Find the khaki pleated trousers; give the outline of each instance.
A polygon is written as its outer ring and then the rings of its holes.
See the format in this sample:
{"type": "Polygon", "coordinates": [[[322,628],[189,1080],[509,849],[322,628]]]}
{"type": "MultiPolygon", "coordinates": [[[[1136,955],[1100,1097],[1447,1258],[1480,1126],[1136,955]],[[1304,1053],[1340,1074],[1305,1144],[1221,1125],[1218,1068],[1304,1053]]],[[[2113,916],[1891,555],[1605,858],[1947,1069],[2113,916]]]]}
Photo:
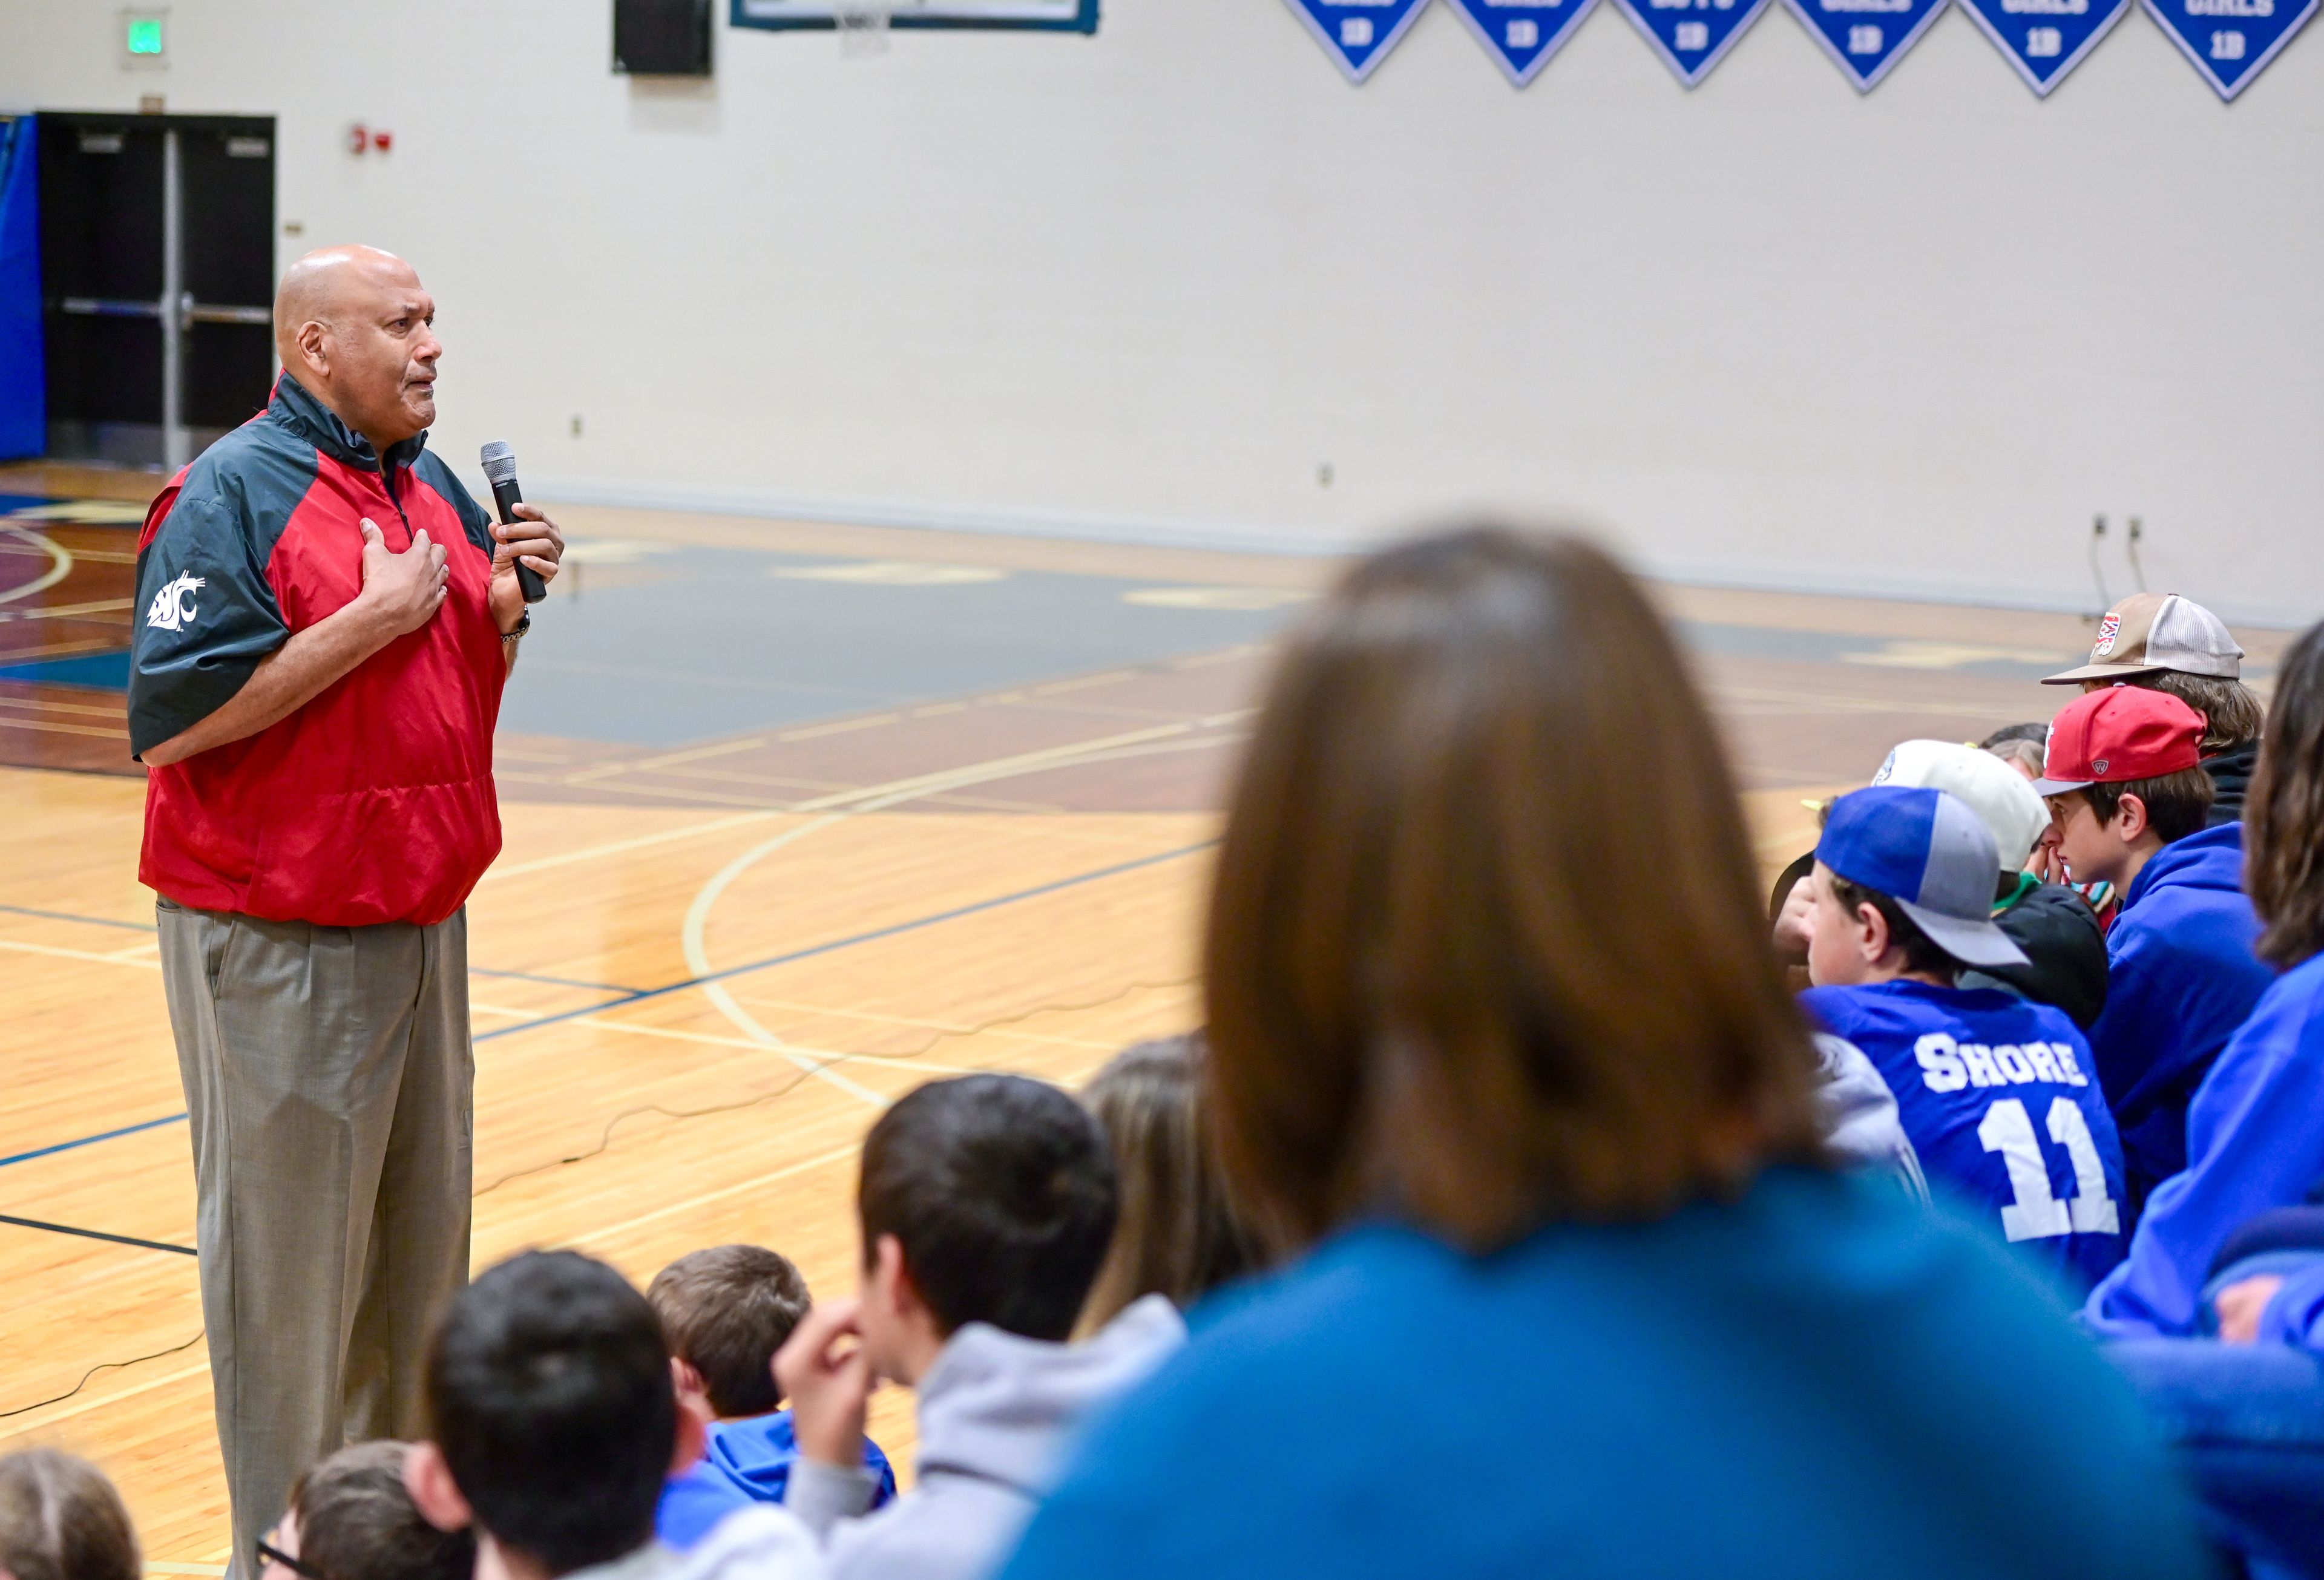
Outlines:
{"type": "Polygon", "coordinates": [[[189,1115],[198,1184],[199,1273],[219,1438],[232,1505],[235,1575],[252,1576],[254,1544],[282,1514],[292,1479],[309,1465],[349,1442],[420,1433],[424,1345],[436,1313],[467,1278],[470,1236],[473,1059],[468,1016],[465,912],[442,923],[335,928],[191,910],[163,899],[158,908],[163,977],[189,1115]]]}

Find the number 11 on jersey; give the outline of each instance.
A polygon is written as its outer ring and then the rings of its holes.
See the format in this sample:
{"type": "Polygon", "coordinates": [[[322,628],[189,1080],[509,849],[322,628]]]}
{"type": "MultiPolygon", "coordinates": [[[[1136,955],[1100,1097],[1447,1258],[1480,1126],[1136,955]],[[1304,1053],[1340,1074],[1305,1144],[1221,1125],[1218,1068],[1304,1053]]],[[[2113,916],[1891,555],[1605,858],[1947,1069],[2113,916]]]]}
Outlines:
{"type": "Polygon", "coordinates": [[[1991,1104],[1977,1133],[1985,1150],[2001,1154],[2011,1180],[2015,1201],[2000,1210],[2006,1237],[2012,1242],[2082,1233],[2120,1233],[2119,1206],[2107,1196],[2103,1165],[2083,1114],[2069,1098],[2054,1098],[2045,1120],[2051,1139],[2066,1149],[2075,1174],[2077,1193],[2070,1201],[2060,1201],[2052,1192],[2047,1166],[2029,1114],[2021,1099],[2006,1098],[1991,1104]]]}

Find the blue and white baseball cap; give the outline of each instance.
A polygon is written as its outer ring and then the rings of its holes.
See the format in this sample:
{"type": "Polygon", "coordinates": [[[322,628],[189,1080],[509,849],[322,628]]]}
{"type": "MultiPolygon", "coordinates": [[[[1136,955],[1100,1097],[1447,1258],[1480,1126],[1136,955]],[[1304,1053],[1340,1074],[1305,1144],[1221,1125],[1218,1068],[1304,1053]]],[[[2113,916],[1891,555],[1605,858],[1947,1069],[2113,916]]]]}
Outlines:
{"type": "Polygon", "coordinates": [[[1877,785],[1841,796],[1834,802],[1814,855],[1834,873],[1859,886],[1887,896],[1944,951],[1972,966],[2025,965],[2027,958],[1991,919],[1998,863],[1993,836],[1969,804],[1948,792],[1929,788],[1877,785]]]}

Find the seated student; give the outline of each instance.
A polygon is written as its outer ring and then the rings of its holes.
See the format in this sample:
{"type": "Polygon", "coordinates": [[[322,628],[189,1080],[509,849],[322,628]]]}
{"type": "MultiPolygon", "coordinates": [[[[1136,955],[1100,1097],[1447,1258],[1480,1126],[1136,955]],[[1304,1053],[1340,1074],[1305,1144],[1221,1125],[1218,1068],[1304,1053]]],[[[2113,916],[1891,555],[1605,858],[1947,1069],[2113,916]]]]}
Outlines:
{"type": "Polygon", "coordinates": [[[2038,790],[2051,801],[2061,853],[2076,878],[2101,878],[2120,887],[2124,897],[2107,940],[2110,972],[2107,1009],[2089,1033],[2097,1070],[2123,1141],[2130,1195],[2126,1228],[2135,1222],[2153,1187],[2186,1166],[2188,1104],[2198,1084],[2273,978],[2253,951],[2260,925],[2243,888],[2242,825],[2203,826],[2213,787],[2198,763],[2203,720],[2184,703],[2163,693],[2121,686],[2088,693],[2061,711],[2052,726],[2038,790]]]}
{"type": "Polygon", "coordinates": [[[2124,1264],[2092,1292],[2083,1320],[2109,1339],[2108,1355],[2135,1383],[2199,1494],[2212,1534],[2260,1576],[2324,1576],[2324,1214],[2308,1204],[2324,1175],[2324,626],[2307,632],[2284,657],[2246,812],[2247,884],[2264,930],[2257,947],[2262,959],[2283,969],[2201,1081],[2188,1113],[2188,1168],[2155,1190],[2124,1264]]]}
{"type": "Polygon", "coordinates": [[[477,1574],[533,1580],[586,1574],[592,1580],[817,1580],[824,1571],[813,1537],[781,1509],[761,1505],[733,1515],[692,1552],[680,1556],[654,1539],[654,1513],[667,1475],[699,1457],[702,1427],[677,1401],[670,1357],[652,1307],[614,1270],[573,1252],[527,1252],[496,1265],[453,1297],[429,1342],[423,1385],[432,1438],[412,1446],[405,1460],[405,1482],[421,1515],[442,1531],[474,1527],[479,1548],[477,1574]]]}
{"type": "Polygon", "coordinates": [[[1877,1575],[1881,1580],[2156,1580],[2201,1572],[2181,1494],[2120,1379],[2072,1335],[2051,1294],[1989,1236],[1831,1171],[1812,1104],[1806,1032],[1770,958],[1750,843],[1720,745],[1680,655],[1637,585],[1583,542],[1478,527],[1397,547],[1357,563],[1287,640],[1242,763],[1216,866],[1204,956],[1213,1122],[1234,1199],[1290,1260],[1208,1306],[1185,1347],[1093,1426],[1006,1571],[1004,1580],[1255,1580],[1555,1575],[1563,1580],[1769,1580],[1877,1575]]]}
{"type": "Polygon", "coordinates": [[[1977,743],[1977,747],[2014,768],[2030,782],[2040,777],[2043,753],[2048,727],[2045,721],[2028,721],[2000,727],[1977,743]]]}
{"type": "MultiPolygon", "coordinates": [[[[2102,934],[2112,925],[2120,893],[2106,882],[2074,883],[2058,853],[2054,822],[2043,828],[2024,864],[2026,871],[2043,884],[2057,884],[2079,896],[2091,911],[2102,934]]],[[[2031,722],[2004,727],[1979,743],[1980,749],[2005,763],[2030,784],[2042,778],[2049,724],[2031,722]]],[[[2087,1032],[2090,1021],[2078,1018],[2077,1023],[2087,1032]]]]}
{"type": "Polygon", "coordinates": [[[2264,710],[2257,696],[2239,680],[2242,651],[2225,626],[2210,611],[2180,595],[2141,592],[2120,600],[2102,619],[2088,664],[2045,678],[2044,684],[2080,684],[2085,692],[2117,684],[2153,690],[2177,698],[2206,720],[2200,743],[2200,763],[2215,790],[2205,813],[2206,826],[2216,827],[2240,820],[2262,733],[2264,710]]]}
{"type": "Polygon", "coordinates": [[[83,1459],[46,1447],[23,1450],[0,1457],[0,1571],[21,1580],[141,1580],[143,1566],[136,1538],[121,1498],[103,1473],[83,1459]]]}
{"type": "MultiPolygon", "coordinates": [[[[1962,986],[1993,988],[2062,1009],[2084,1031],[2104,1010],[2109,966],[2103,930],[2087,899],[2064,885],[2041,880],[2024,868],[2051,818],[2027,778],[1982,749],[1948,741],[1917,739],[1896,746],[1874,776],[1870,783],[1943,790],[1965,803],[1991,833],[1997,851],[1997,877],[1992,905],[1994,922],[2026,958],[2024,964],[1996,966],[1970,975],[1962,986]]],[[[1796,961],[1804,963],[1812,896],[1803,876],[1777,923],[1777,942],[1796,961]]]]}
{"type": "Polygon", "coordinates": [[[2196,1338],[2144,1338],[2108,1344],[2107,1357],[2128,1377],[2200,1502],[2204,1524],[2216,1543],[2242,1562],[2228,1573],[2248,1574],[2252,1580],[2324,1580],[2324,1351],[2315,1338],[2261,1331],[2246,1342],[2196,1338]]]}
{"type": "Polygon", "coordinates": [[[1111,1147],[1118,1181],[1119,1210],[1108,1253],[1084,1305],[1076,1331],[1095,1332],[1142,1295],[1160,1294],[1183,1309],[1217,1288],[1259,1267],[1263,1260],[1259,1242],[1228,1201],[1208,1128],[1200,1069],[1206,1056],[1203,1033],[1197,1032],[1137,1043],[1114,1057],[1085,1087],[1082,1099],[1101,1122],[1111,1147]]]}
{"type": "Polygon", "coordinates": [[[863,1272],[860,1299],[816,1305],[778,1356],[778,1377],[792,1401],[802,1456],[791,1472],[786,1503],[825,1538],[832,1572],[840,1580],[962,1580],[988,1574],[1005,1554],[1051,1484],[1065,1443],[1092,1410],[1141,1379],[1184,1339],[1184,1325],[1166,1299],[1139,1299],[1091,1339],[1065,1343],[1106,1250],[1116,1216],[1115,1171],[1096,1120],[1062,1090],[1019,1076],[979,1075],[924,1084],[883,1113],[863,1144],[858,1199],[863,1272]],[[882,1377],[918,1390],[918,1485],[864,1518],[874,1484],[862,1465],[864,1410],[871,1387],[882,1377]]]}
{"type": "Polygon", "coordinates": [[[310,1466],[293,1484],[289,1508],[272,1532],[262,1539],[253,1560],[259,1580],[468,1580],[475,1571],[475,1542],[468,1529],[441,1530],[420,1516],[403,1481],[409,1445],[391,1440],[376,1440],[346,1447],[310,1466]]]}
{"type": "MultiPolygon", "coordinates": [[[[682,1398],[704,1401],[710,1414],[703,1458],[666,1484],[655,1523],[659,1539],[681,1551],[696,1545],[728,1514],[752,1502],[780,1503],[798,1452],[791,1412],[783,1409],[773,1371],[774,1357],[810,1306],[807,1284],[794,1264],[773,1251],[749,1245],[728,1245],[691,1253],[660,1271],[645,1291],[672,1350],[682,1398]]],[[[876,1479],[873,1508],[895,1495],[895,1477],[884,1453],[866,1438],[865,1466],[876,1479]]]]}
{"type": "Polygon", "coordinates": [[[2246,875],[2253,907],[2266,927],[2256,945],[2260,959],[2282,970],[2205,1074],[2186,1113],[2187,1167],[2155,1189],[2123,1265],[2094,1290],[2083,1314],[2086,1324],[2105,1337],[2185,1337],[2201,1331],[2203,1295],[2221,1251],[2238,1229],[2267,1212],[2310,1202],[2324,1181],[2324,625],[2304,634],[2284,657],[2246,813],[2249,849],[2246,875]]]}
{"type": "Polygon", "coordinates": [[[2259,1578],[2296,1575],[2324,1580],[2324,1208],[2302,1206],[2265,1211],[2231,1234],[2218,1253],[2202,1298],[2203,1327],[2217,1337],[2123,1339],[2107,1346],[2109,1358],[2132,1380],[2201,1500],[2206,1523],[2218,1543],[2259,1578]]]}
{"type": "Polygon", "coordinates": [[[2089,1048],[2061,1012],[1996,991],[1957,986],[1965,966],[2008,966],[2024,958],[1990,919],[1986,894],[1995,862],[1989,833],[1962,802],[1939,790],[1877,786],[1839,798],[1819,843],[1810,973],[1818,985],[1801,998],[1812,1020],[1861,1050],[1886,1079],[1931,1185],[1978,1207],[2009,1242],[2021,1243],[2082,1293],[2122,1257],[2122,1162],[2110,1116],[2086,1072],[2089,1048]]]}

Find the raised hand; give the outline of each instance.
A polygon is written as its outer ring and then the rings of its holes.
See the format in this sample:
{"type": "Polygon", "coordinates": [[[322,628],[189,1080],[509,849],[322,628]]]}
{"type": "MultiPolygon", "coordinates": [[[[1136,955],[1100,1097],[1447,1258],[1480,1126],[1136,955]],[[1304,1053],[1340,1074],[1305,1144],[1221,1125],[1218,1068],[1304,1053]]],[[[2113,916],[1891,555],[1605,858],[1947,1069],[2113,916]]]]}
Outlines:
{"type": "Polygon", "coordinates": [[[861,1343],[855,1299],[816,1303],[800,1322],[774,1360],[776,1380],[793,1409],[796,1437],[801,1454],[822,1463],[854,1468],[862,1464],[865,1416],[874,1377],[861,1343]]]}

